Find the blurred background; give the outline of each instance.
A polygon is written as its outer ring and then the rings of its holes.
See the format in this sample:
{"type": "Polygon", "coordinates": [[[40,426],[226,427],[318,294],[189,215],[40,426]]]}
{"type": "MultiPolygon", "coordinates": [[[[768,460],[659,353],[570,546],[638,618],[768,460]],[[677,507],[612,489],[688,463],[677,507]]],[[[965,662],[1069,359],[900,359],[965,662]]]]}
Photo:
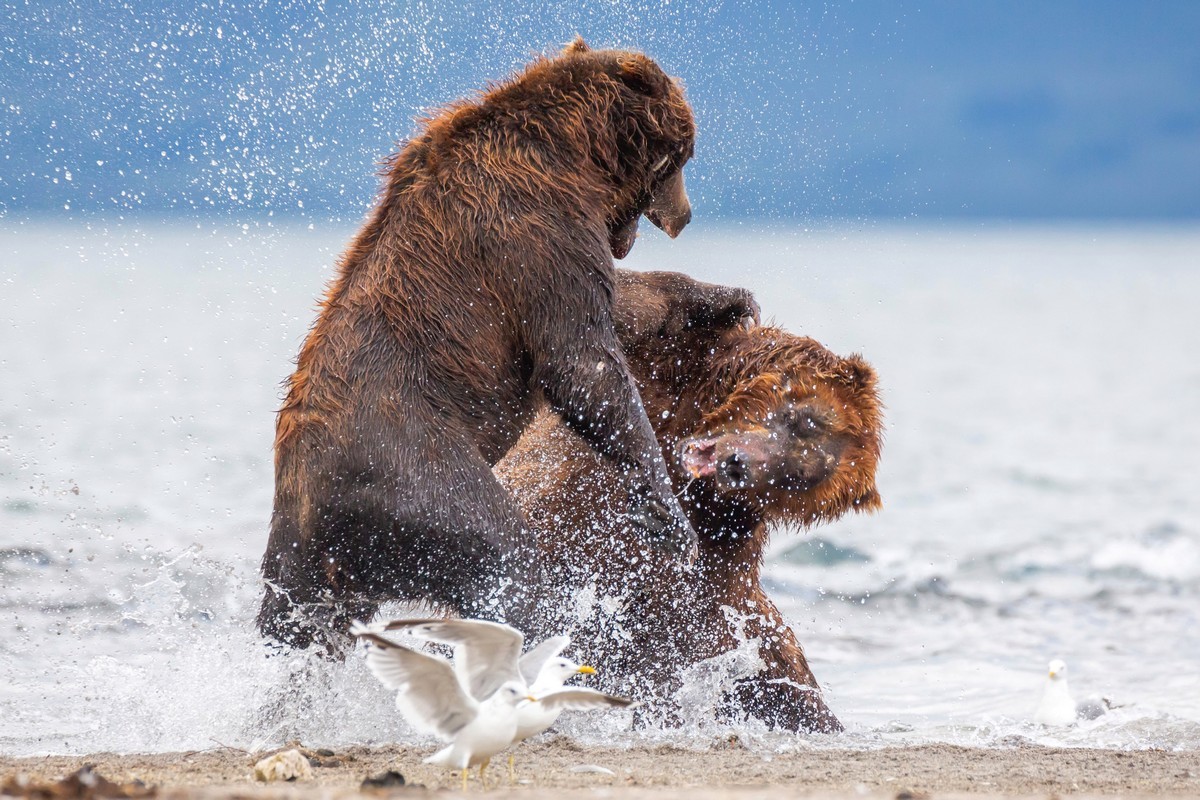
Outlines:
{"type": "MultiPolygon", "coordinates": [[[[854,747],[929,740],[1005,747],[1027,740],[1075,746],[1200,748],[1200,359],[1200,4],[1193,2],[713,2],[588,0],[566,3],[83,2],[31,0],[0,5],[0,737],[0,753],[42,753],[264,746],[296,736],[318,744],[412,739],[360,661],[330,666],[274,715],[256,713],[289,677],[289,659],[267,659],[252,627],[271,500],[273,422],[281,387],[340,252],[377,196],[376,165],[415,130],[414,117],[496,80],[581,33],[593,45],[641,48],[686,82],[701,132],[687,175],[696,217],[676,242],[646,226],[625,267],[684,270],[699,279],[751,287],[768,317],[841,353],[862,352],[879,371],[889,430],[878,477],[885,510],[813,530],[777,530],[765,577],[849,734],[813,742],[854,747]],[[1048,660],[1065,658],[1077,696],[1105,693],[1122,707],[1094,722],[1056,731],[1031,725],[1048,660]]],[[[568,731],[584,739],[673,737],[691,747],[709,733],[775,749],[797,740],[711,716],[718,694],[752,664],[734,656],[705,667],[684,731],[628,731],[592,720],[568,731]]]]}
{"type": "Polygon", "coordinates": [[[40,2],[5,3],[0,19],[0,214],[10,220],[49,215],[57,219],[130,214],[358,220],[378,189],[372,166],[412,132],[419,113],[465,95],[582,33],[593,46],[643,49],[685,81],[702,131],[690,172],[698,219],[1140,219],[1195,219],[1200,211],[1200,6],[1186,0],[1134,4],[1110,0],[786,2],[460,2],[334,3],[310,2],[40,2]]]}

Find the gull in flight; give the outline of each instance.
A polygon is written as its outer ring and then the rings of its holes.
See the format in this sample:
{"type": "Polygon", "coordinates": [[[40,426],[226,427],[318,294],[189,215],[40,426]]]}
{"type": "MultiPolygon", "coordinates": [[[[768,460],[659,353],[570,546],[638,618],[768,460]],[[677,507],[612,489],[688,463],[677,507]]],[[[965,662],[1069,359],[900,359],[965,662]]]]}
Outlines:
{"type": "Polygon", "coordinates": [[[366,660],[367,667],[384,686],[397,692],[396,705],[408,722],[420,730],[432,733],[449,742],[448,746],[423,760],[428,763],[462,770],[462,791],[466,791],[470,766],[479,765],[481,783],[490,758],[511,745],[518,728],[517,708],[522,702],[533,699],[520,681],[502,681],[491,695],[481,702],[476,700],[462,683],[449,662],[442,658],[413,650],[389,641],[361,623],[355,622],[351,627],[351,634],[369,643],[366,660]]]}
{"type": "MultiPolygon", "coordinates": [[[[550,637],[522,656],[523,634],[511,626],[479,620],[447,619],[413,619],[388,621],[378,628],[386,631],[403,630],[421,638],[453,646],[455,671],[476,701],[486,701],[500,685],[519,684],[535,702],[523,703],[517,707],[517,728],[512,740],[514,744],[547,730],[564,711],[627,707],[633,704],[631,700],[583,687],[564,687],[565,682],[576,674],[594,674],[596,669],[559,656],[571,640],[564,636],[550,637]]],[[[514,777],[513,756],[509,757],[510,780],[514,777]]]]}

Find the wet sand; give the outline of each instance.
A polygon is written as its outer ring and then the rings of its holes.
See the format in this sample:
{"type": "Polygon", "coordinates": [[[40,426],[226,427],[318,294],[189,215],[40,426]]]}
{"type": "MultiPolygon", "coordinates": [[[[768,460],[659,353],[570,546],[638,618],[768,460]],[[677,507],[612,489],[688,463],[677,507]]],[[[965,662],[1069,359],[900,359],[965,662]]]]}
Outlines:
{"type": "MultiPolygon", "coordinates": [[[[1144,797],[1165,795],[1200,796],[1200,751],[1059,749],[1028,745],[1002,749],[977,749],[946,745],[891,747],[876,750],[816,749],[777,754],[748,750],[735,743],[718,749],[690,750],[675,747],[583,748],[563,737],[524,746],[517,752],[516,784],[510,784],[503,756],[489,770],[487,795],[528,798],[703,798],[784,797],[885,798],[1093,795],[1144,797]]],[[[312,780],[266,784],[253,780],[252,765],[263,755],[222,747],[207,751],[145,755],[95,754],[83,757],[0,758],[0,786],[19,773],[34,784],[56,780],[90,763],[100,775],[119,783],[140,780],[157,789],[160,797],[192,798],[241,797],[327,798],[365,796],[358,789],[363,778],[390,770],[402,772],[409,785],[389,792],[406,795],[458,793],[460,784],[457,774],[420,763],[431,748],[342,748],[336,752],[308,750],[317,763],[312,780]]],[[[485,794],[473,771],[469,794],[485,794]]],[[[374,790],[366,796],[380,797],[390,791],[374,790]]]]}

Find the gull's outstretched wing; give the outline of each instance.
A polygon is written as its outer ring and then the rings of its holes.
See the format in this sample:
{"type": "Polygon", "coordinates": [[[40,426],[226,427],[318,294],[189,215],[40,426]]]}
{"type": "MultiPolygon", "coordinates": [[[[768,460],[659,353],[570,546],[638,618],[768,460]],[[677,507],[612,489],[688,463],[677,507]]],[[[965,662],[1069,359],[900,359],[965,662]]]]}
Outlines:
{"type": "Polygon", "coordinates": [[[519,670],[526,686],[533,686],[544,664],[549,660],[558,656],[570,643],[570,636],[557,636],[546,639],[520,657],[519,664],[519,670]]]}
{"type": "Polygon", "coordinates": [[[480,701],[487,699],[502,685],[509,681],[521,681],[518,661],[523,645],[523,634],[510,626],[498,623],[476,620],[450,619],[408,619],[386,622],[382,630],[404,630],[418,637],[454,646],[455,670],[473,698],[480,701]]]}
{"type": "Polygon", "coordinates": [[[588,710],[606,708],[622,708],[632,706],[635,702],[628,698],[606,694],[595,690],[583,687],[568,687],[543,694],[536,700],[548,710],[566,711],[571,710],[588,710]]]}
{"type": "Polygon", "coordinates": [[[396,706],[413,726],[449,741],[461,729],[475,718],[479,706],[464,690],[450,663],[444,659],[403,647],[387,640],[356,621],[351,627],[351,633],[369,644],[366,657],[367,667],[384,686],[397,691],[396,706]]]}

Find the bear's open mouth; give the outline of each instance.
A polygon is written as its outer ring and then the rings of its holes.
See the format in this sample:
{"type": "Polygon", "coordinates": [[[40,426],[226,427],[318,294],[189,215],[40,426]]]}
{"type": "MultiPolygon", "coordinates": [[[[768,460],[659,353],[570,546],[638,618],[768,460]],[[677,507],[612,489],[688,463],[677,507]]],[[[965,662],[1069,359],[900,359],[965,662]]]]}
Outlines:
{"type": "Polygon", "coordinates": [[[717,439],[694,439],[687,442],[683,447],[680,454],[680,460],[683,467],[692,478],[709,477],[715,475],[717,466],[716,447],[717,439]]]}
{"type": "Polygon", "coordinates": [[[631,250],[637,237],[638,229],[638,216],[635,217],[619,226],[610,233],[610,250],[614,259],[619,260],[624,258],[631,250]]]}

